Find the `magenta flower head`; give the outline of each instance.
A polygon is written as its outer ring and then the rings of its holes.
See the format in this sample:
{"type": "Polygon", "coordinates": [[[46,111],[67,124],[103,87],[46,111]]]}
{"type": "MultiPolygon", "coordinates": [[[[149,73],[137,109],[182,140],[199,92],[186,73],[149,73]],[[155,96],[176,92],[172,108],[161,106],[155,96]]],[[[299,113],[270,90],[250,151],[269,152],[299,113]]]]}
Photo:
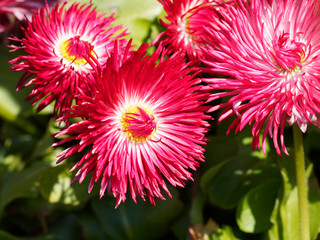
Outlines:
{"type": "Polygon", "coordinates": [[[146,195],[154,205],[154,197],[165,199],[162,194],[162,189],[171,197],[170,193],[165,183],[165,179],[174,186],[183,187],[185,181],[192,178],[189,168],[194,170],[204,158],[202,145],[206,142],[205,134],[209,126],[206,120],[211,118],[204,113],[208,108],[201,105],[208,96],[198,92],[199,88],[199,80],[194,78],[194,75],[188,75],[190,70],[178,53],[164,60],[160,47],[150,56],[146,56],[147,45],[143,44],[137,51],[128,55],[129,50],[120,58],[116,52],[108,60],[101,74],[97,73],[97,91],[93,97],[82,95],[83,100],[72,107],[70,114],[63,117],[80,117],[82,121],[74,123],[60,132],[55,136],[69,135],[55,145],[59,145],[72,140],[78,140],[78,143],[68,148],[60,154],[58,162],[62,161],[75,153],[89,149],[75,166],[71,170],[79,169],[73,181],[81,183],[88,174],[92,173],[88,192],[92,190],[94,183],[101,179],[100,197],[104,196],[105,190],[116,198],[116,206],[126,199],[126,194],[129,187],[132,198],[135,202],[138,196],[145,200],[146,195]]]}
{"type": "Polygon", "coordinates": [[[262,132],[262,147],[265,152],[265,142],[267,134],[272,138],[276,151],[280,156],[281,152],[278,142],[279,137],[282,150],[288,155],[284,142],[284,128],[287,121],[291,125],[297,123],[302,132],[306,131],[308,124],[312,123],[319,127],[320,99],[320,32],[319,1],[313,0],[254,0],[250,1],[239,1],[237,5],[228,7],[228,13],[221,13],[223,16],[217,27],[213,25],[207,29],[206,43],[211,46],[203,49],[205,55],[203,62],[209,66],[209,72],[216,74],[221,74],[229,76],[229,78],[221,78],[203,79],[209,84],[206,88],[212,90],[228,90],[224,92],[217,92],[212,94],[209,101],[213,101],[222,97],[229,97],[228,101],[212,107],[211,110],[224,109],[219,122],[235,114],[236,118],[230,126],[229,130],[241,131],[247,124],[252,125],[253,147],[261,148],[259,136],[262,132]]]}
{"type": "Polygon", "coordinates": [[[167,47],[169,51],[168,54],[179,51],[182,57],[187,56],[189,60],[193,62],[197,66],[199,57],[202,53],[199,48],[205,43],[202,39],[202,35],[207,33],[203,29],[203,27],[208,25],[208,16],[217,17],[215,9],[223,8],[224,4],[224,0],[162,0],[164,1],[159,0],[167,14],[166,18],[167,22],[160,19],[160,23],[167,29],[160,33],[154,41],[154,45],[161,41],[163,45],[167,47]]]}
{"type": "MultiPolygon", "coordinates": [[[[72,4],[70,8],[66,9],[66,2],[60,8],[58,4],[51,12],[48,7],[35,14],[25,30],[25,36],[22,40],[16,39],[22,45],[18,46],[11,46],[14,51],[19,50],[23,51],[28,55],[22,55],[10,61],[13,65],[11,71],[24,72],[17,86],[17,90],[33,84],[33,89],[27,99],[28,100],[33,99],[33,104],[39,101],[38,111],[40,111],[49,104],[55,101],[55,112],[60,116],[64,115],[67,110],[72,104],[73,100],[77,98],[80,89],[85,92],[90,91],[93,85],[86,77],[92,70],[89,61],[97,61],[101,64],[105,63],[107,58],[113,50],[115,40],[125,35],[125,31],[121,30],[121,26],[110,27],[114,19],[113,15],[108,16],[97,13],[95,9],[90,6],[76,4],[72,4]]],[[[119,45],[125,47],[127,41],[121,38],[119,45]]]]}

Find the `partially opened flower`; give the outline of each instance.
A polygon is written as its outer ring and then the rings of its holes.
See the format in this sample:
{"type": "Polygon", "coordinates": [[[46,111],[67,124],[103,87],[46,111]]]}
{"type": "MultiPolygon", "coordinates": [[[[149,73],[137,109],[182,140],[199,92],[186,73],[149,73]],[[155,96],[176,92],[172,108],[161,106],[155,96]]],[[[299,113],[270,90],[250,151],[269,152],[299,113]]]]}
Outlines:
{"type": "MultiPolygon", "coordinates": [[[[72,4],[70,8],[66,9],[66,4],[63,4],[60,8],[58,4],[51,12],[48,7],[35,14],[25,30],[25,36],[22,40],[14,39],[20,42],[21,46],[10,46],[15,50],[23,50],[28,55],[22,55],[10,61],[13,71],[20,71],[24,72],[17,86],[18,90],[29,85],[33,85],[33,89],[27,99],[28,100],[33,99],[33,104],[40,102],[37,110],[39,111],[55,100],[55,112],[62,116],[72,104],[79,94],[79,88],[83,91],[91,91],[92,85],[86,76],[92,71],[92,67],[88,62],[93,61],[97,61],[101,64],[105,63],[108,57],[113,50],[115,40],[125,35],[125,31],[121,30],[122,26],[110,26],[114,20],[113,15],[108,16],[99,13],[91,6],[72,4]]],[[[121,38],[119,44],[123,49],[127,41],[121,38]]]]}
{"type": "Polygon", "coordinates": [[[187,56],[193,64],[197,64],[199,55],[201,55],[200,47],[204,44],[202,37],[202,35],[207,33],[203,29],[203,27],[208,25],[208,16],[214,17],[218,16],[215,9],[223,8],[224,4],[226,4],[224,0],[162,0],[164,1],[159,0],[167,14],[166,18],[167,22],[160,19],[160,23],[167,29],[160,33],[154,42],[155,44],[162,41],[162,44],[168,48],[170,53],[179,51],[182,56],[187,56]]]}
{"type": "Polygon", "coordinates": [[[199,80],[192,75],[188,75],[190,70],[185,63],[177,54],[166,59],[162,57],[157,64],[162,49],[158,48],[151,56],[146,56],[147,45],[143,45],[129,57],[127,53],[120,59],[116,52],[107,62],[101,74],[97,73],[97,91],[93,97],[82,95],[83,101],[72,107],[70,114],[64,117],[79,117],[84,120],[73,124],[55,136],[70,135],[56,144],[57,145],[73,140],[78,140],[78,143],[70,147],[60,154],[59,162],[78,152],[88,150],[71,170],[79,169],[73,182],[79,181],[81,183],[88,174],[92,173],[88,192],[92,190],[94,183],[101,179],[100,198],[106,191],[116,196],[116,206],[126,199],[126,194],[129,188],[134,202],[138,196],[144,199],[146,195],[153,204],[155,197],[163,199],[162,188],[171,197],[170,193],[165,183],[165,179],[174,186],[184,186],[185,181],[192,178],[189,168],[194,170],[204,158],[203,154],[204,150],[201,145],[205,144],[205,134],[209,126],[206,121],[209,117],[204,113],[208,108],[201,105],[207,96],[199,92],[199,80]]]}
{"type": "Polygon", "coordinates": [[[261,147],[259,139],[260,132],[262,136],[262,147],[264,151],[267,134],[272,138],[278,154],[282,154],[278,142],[279,137],[282,150],[288,155],[284,142],[284,129],[286,122],[290,124],[298,124],[302,132],[306,131],[308,124],[312,123],[319,127],[320,99],[320,32],[319,1],[313,0],[253,0],[251,1],[239,1],[237,5],[228,7],[228,14],[224,14],[218,26],[212,24],[207,30],[206,43],[211,47],[203,48],[204,54],[203,62],[209,66],[209,72],[226,75],[231,78],[215,78],[203,80],[209,84],[205,89],[216,90],[229,90],[225,92],[214,92],[208,101],[213,101],[222,97],[229,97],[228,101],[215,106],[210,110],[224,109],[219,122],[235,114],[236,118],[231,124],[228,132],[234,128],[236,132],[243,129],[247,124],[252,125],[253,147],[261,147]]]}

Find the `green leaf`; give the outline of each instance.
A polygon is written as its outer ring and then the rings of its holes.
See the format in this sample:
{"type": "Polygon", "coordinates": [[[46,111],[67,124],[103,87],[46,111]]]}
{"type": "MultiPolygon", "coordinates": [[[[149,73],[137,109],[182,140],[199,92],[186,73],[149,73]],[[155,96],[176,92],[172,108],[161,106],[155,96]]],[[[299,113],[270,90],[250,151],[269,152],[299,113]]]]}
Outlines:
{"type": "Polygon", "coordinates": [[[197,195],[193,198],[190,213],[190,220],[192,225],[193,225],[204,222],[203,210],[205,202],[205,199],[201,191],[198,191],[197,195]]]}
{"type": "Polygon", "coordinates": [[[83,182],[80,186],[80,184],[70,185],[73,177],[69,170],[71,168],[65,164],[61,164],[61,165],[48,169],[43,175],[42,179],[41,177],[40,188],[41,194],[51,203],[56,204],[58,203],[70,207],[83,206],[87,201],[90,196],[87,191],[87,182],[83,182]]]}
{"type": "Polygon", "coordinates": [[[144,214],[146,221],[147,233],[148,237],[156,239],[170,230],[172,226],[176,221],[179,216],[183,213],[184,206],[182,202],[178,198],[178,191],[172,187],[173,188],[169,187],[170,191],[172,195],[172,199],[168,198],[164,201],[164,200],[156,199],[156,206],[152,205],[148,203],[143,203],[143,208],[144,214]]]}
{"type": "Polygon", "coordinates": [[[84,211],[83,213],[82,211],[78,217],[78,220],[82,227],[83,239],[90,240],[104,240],[108,239],[108,236],[103,229],[95,215],[91,212],[93,211],[84,211]]]}
{"type": "MultiPolygon", "coordinates": [[[[281,239],[282,240],[300,240],[300,232],[299,217],[298,200],[296,183],[295,172],[295,165],[292,158],[283,156],[279,161],[279,165],[281,166],[282,179],[282,187],[277,200],[276,199],[276,204],[271,217],[271,221],[273,225],[268,232],[268,239],[273,240],[281,239]]],[[[319,217],[320,211],[320,191],[317,184],[309,184],[309,207],[310,229],[311,239],[316,239],[320,229],[319,217]]],[[[307,169],[307,175],[310,176],[312,168],[311,163],[307,169]]]]}
{"type": "Polygon", "coordinates": [[[58,240],[52,237],[54,236],[48,235],[44,235],[33,237],[18,237],[11,234],[5,231],[1,230],[0,231],[0,239],[3,240],[58,240]]]}
{"type": "Polygon", "coordinates": [[[320,223],[319,219],[320,213],[320,191],[319,186],[316,179],[312,179],[314,183],[309,185],[309,209],[310,227],[310,231],[311,239],[316,239],[318,235],[320,232],[320,223]]]}
{"type": "Polygon", "coordinates": [[[0,76],[1,74],[0,83],[0,116],[10,122],[19,121],[18,116],[30,112],[32,107],[27,103],[23,100],[26,98],[28,90],[27,89],[23,90],[18,93],[16,91],[16,86],[20,78],[20,74],[12,72],[10,72],[10,64],[7,62],[17,56],[17,53],[9,53],[9,49],[0,45],[0,56],[1,54],[0,63],[0,76]]]}
{"type": "Polygon", "coordinates": [[[9,155],[1,157],[1,159],[0,166],[4,168],[6,171],[10,172],[19,170],[23,169],[25,164],[22,162],[21,158],[22,157],[17,154],[9,154],[9,155]]]}
{"type": "MultiPolygon", "coordinates": [[[[207,158],[206,162],[212,161],[217,163],[205,172],[202,177],[200,183],[202,190],[207,196],[210,202],[215,205],[224,209],[229,209],[234,208],[245,194],[253,188],[264,182],[267,178],[279,178],[280,176],[279,171],[273,160],[266,159],[262,159],[255,153],[259,150],[252,152],[250,146],[252,141],[248,141],[240,134],[235,138],[237,139],[236,144],[239,146],[235,147],[229,143],[226,148],[230,147],[230,153],[222,153],[218,159],[214,158],[207,158]],[[224,154],[229,158],[223,158],[224,154]]],[[[208,145],[208,149],[211,148],[212,145],[208,145]]],[[[224,147],[220,145],[220,149],[224,147]]]]}
{"type": "Polygon", "coordinates": [[[216,166],[220,164],[225,161],[229,160],[233,158],[238,154],[239,150],[239,146],[238,142],[236,138],[231,136],[215,136],[210,138],[207,144],[206,151],[205,153],[206,161],[202,166],[208,169],[213,166],[216,166]]]}
{"type": "Polygon", "coordinates": [[[242,231],[249,233],[257,233],[265,231],[269,229],[272,225],[270,221],[271,214],[273,210],[278,191],[281,184],[280,179],[270,179],[254,188],[248,192],[240,202],[237,208],[237,221],[238,225],[242,231]]]}
{"type": "Polygon", "coordinates": [[[177,240],[184,240],[188,238],[188,229],[190,226],[190,218],[189,213],[188,211],[184,211],[183,213],[179,215],[179,216],[172,224],[170,228],[170,229],[175,237],[174,239],[177,240]]]}
{"type": "Polygon", "coordinates": [[[0,239],[3,240],[21,240],[21,238],[17,237],[14,236],[9,233],[2,230],[0,230],[0,239]]]}
{"type": "Polygon", "coordinates": [[[136,205],[131,199],[127,199],[125,203],[121,203],[117,209],[114,209],[114,199],[108,198],[104,198],[99,200],[95,198],[92,202],[92,206],[93,210],[105,232],[106,232],[110,239],[120,240],[135,239],[143,240],[144,239],[158,239],[169,231],[172,224],[182,211],[183,207],[181,202],[177,198],[169,199],[165,201],[156,201],[156,207],[147,202],[143,202],[139,199],[136,205]]]}
{"type": "Polygon", "coordinates": [[[35,197],[39,191],[39,182],[41,174],[49,167],[47,163],[38,162],[34,164],[30,167],[23,170],[19,172],[8,172],[2,176],[2,184],[0,190],[0,213],[4,207],[13,200],[15,199],[24,197],[31,198],[35,197]]]}
{"type": "Polygon", "coordinates": [[[103,228],[107,234],[111,239],[120,239],[118,240],[127,239],[145,239],[147,238],[145,222],[145,219],[142,213],[144,212],[140,201],[139,204],[135,204],[131,201],[128,201],[121,205],[116,209],[114,209],[114,202],[109,199],[104,199],[98,200],[94,199],[92,203],[92,207],[94,212],[103,228]]]}
{"type": "Polygon", "coordinates": [[[53,238],[55,240],[77,240],[81,239],[82,236],[81,227],[78,222],[77,217],[73,214],[65,214],[63,217],[54,222],[54,224],[50,225],[48,232],[53,238]]]}
{"type": "MultiPolygon", "coordinates": [[[[5,121],[2,125],[1,133],[5,140],[4,142],[5,154],[6,156],[13,155],[17,158],[22,158],[25,163],[29,160],[31,160],[30,157],[37,140],[37,137],[29,133],[27,133],[20,128],[18,128],[12,124],[5,121]]],[[[1,160],[0,164],[4,164],[1,160]]]]}
{"type": "Polygon", "coordinates": [[[49,122],[49,125],[47,129],[40,139],[34,145],[32,156],[33,159],[37,159],[37,158],[45,156],[49,156],[54,152],[55,148],[51,147],[54,142],[54,138],[53,138],[51,133],[50,132],[50,125],[52,125],[53,120],[49,122]]]}
{"type": "Polygon", "coordinates": [[[277,200],[275,208],[270,221],[274,224],[268,233],[270,240],[276,239],[287,240],[300,240],[299,221],[298,205],[297,196],[297,188],[295,188],[290,191],[286,191],[284,196],[278,200],[277,200]]]}

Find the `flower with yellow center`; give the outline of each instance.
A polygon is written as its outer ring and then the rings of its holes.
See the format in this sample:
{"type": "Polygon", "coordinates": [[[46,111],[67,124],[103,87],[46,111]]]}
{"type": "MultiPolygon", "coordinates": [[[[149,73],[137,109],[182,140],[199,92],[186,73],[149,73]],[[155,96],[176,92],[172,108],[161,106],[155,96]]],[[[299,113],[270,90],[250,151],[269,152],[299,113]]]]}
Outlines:
{"type": "Polygon", "coordinates": [[[84,65],[88,62],[85,58],[89,59],[92,56],[96,56],[93,50],[93,46],[88,42],[81,40],[80,41],[80,36],[76,36],[74,37],[69,39],[63,42],[60,46],[60,52],[63,58],[70,62],[75,64],[78,65],[84,65]]]}
{"type": "Polygon", "coordinates": [[[118,39],[127,34],[125,31],[121,31],[122,26],[110,26],[115,19],[112,15],[106,16],[97,12],[93,6],[80,5],[75,3],[66,9],[66,3],[61,6],[57,4],[52,10],[48,7],[35,14],[25,29],[25,38],[21,39],[14,39],[20,42],[19,46],[10,46],[15,50],[23,50],[27,55],[19,56],[11,61],[13,71],[24,72],[17,86],[18,90],[26,86],[33,84],[33,89],[26,100],[33,100],[33,104],[39,102],[37,110],[40,111],[52,102],[55,102],[54,111],[60,117],[66,114],[69,108],[77,101],[77,97],[83,92],[90,92],[94,91],[95,87],[92,80],[87,77],[93,70],[90,63],[95,62],[103,65],[114,50],[114,43],[117,39],[119,47],[119,54],[123,51],[128,40],[118,39]]]}
{"type": "Polygon", "coordinates": [[[87,175],[92,172],[89,187],[89,193],[95,184],[101,178],[100,197],[104,195],[106,191],[113,194],[116,199],[116,206],[126,199],[126,195],[129,190],[134,201],[140,196],[143,200],[147,196],[151,202],[155,204],[155,197],[164,199],[162,189],[171,197],[170,193],[166,185],[165,179],[174,186],[184,186],[185,181],[192,178],[190,169],[194,170],[204,158],[203,154],[204,150],[201,145],[205,143],[206,139],[204,135],[209,125],[205,120],[211,118],[205,114],[207,107],[201,106],[207,95],[199,92],[199,80],[188,74],[192,71],[180,56],[176,55],[166,58],[161,57],[161,49],[159,48],[150,56],[146,56],[147,45],[143,44],[138,50],[132,53],[127,50],[125,56],[112,55],[101,69],[97,65],[97,74],[93,75],[97,84],[97,91],[87,96],[82,95],[81,104],[76,104],[65,118],[76,117],[84,120],[73,124],[55,136],[70,135],[55,145],[74,140],[79,142],[64,151],[59,157],[58,163],[77,152],[88,150],[71,170],[79,169],[73,182],[79,181],[81,183],[87,175]]]}
{"type": "MultiPolygon", "coordinates": [[[[219,122],[232,116],[236,115],[227,132],[228,134],[231,130],[240,131],[247,125],[252,125],[252,133],[253,137],[252,146],[265,150],[266,139],[268,135],[272,138],[274,146],[278,154],[281,155],[281,150],[288,155],[284,140],[284,131],[286,124],[297,124],[303,133],[311,123],[320,128],[320,20],[319,16],[320,2],[316,0],[292,0],[288,1],[272,0],[250,0],[228,7],[228,12],[222,12],[216,27],[212,25],[206,29],[207,33],[203,39],[208,47],[203,48],[203,57],[201,61],[208,66],[207,72],[229,76],[225,78],[211,78],[202,80],[209,84],[205,86],[206,90],[214,90],[209,101],[227,97],[228,99],[212,107],[211,111],[223,109],[219,122]]],[[[209,21],[213,21],[210,16],[209,21]]]]}
{"type": "Polygon", "coordinates": [[[151,139],[153,134],[156,129],[156,119],[152,113],[146,109],[140,106],[137,106],[133,105],[128,108],[125,112],[122,117],[122,129],[125,134],[129,137],[130,141],[138,143],[142,143],[148,140],[149,139],[151,139]]]}

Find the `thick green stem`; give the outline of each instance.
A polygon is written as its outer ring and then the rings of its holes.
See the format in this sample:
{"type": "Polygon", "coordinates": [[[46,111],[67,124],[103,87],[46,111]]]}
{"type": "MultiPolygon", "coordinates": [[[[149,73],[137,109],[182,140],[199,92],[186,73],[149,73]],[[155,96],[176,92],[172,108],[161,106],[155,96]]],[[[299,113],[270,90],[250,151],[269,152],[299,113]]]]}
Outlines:
{"type": "Polygon", "coordinates": [[[309,214],[308,207],[308,186],[305,168],[304,150],[303,145],[303,137],[301,131],[297,125],[298,124],[294,124],[293,129],[294,149],[296,169],[296,177],[298,192],[299,212],[300,234],[300,240],[310,240],[309,214]]]}

